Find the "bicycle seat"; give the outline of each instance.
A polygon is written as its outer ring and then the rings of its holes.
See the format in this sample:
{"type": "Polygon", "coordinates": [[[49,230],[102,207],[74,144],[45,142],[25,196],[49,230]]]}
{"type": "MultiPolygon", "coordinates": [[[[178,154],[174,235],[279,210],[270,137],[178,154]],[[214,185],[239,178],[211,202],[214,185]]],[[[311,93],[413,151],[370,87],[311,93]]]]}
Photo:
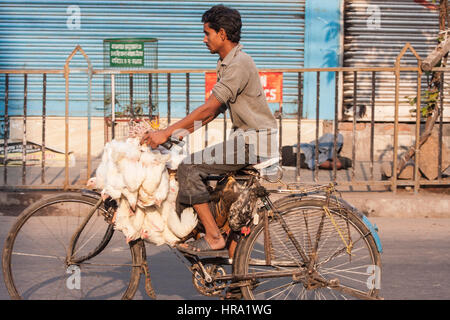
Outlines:
{"type": "Polygon", "coordinates": [[[268,181],[276,182],[282,178],[283,172],[280,166],[280,159],[277,155],[277,157],[265,158],[262,162],[255,164],[250,165],[244,169],[248,169],[257,171],[261,177],[268,181]]]}
{"type": "Polygon", "coordinates": [[[280,159],[278,156],[277,157],[265,158],[260,162],[256,164],[252,164],[246,167],[245,169],[254,169],[261,173],[262,174],[266,172],[269,172],[279,167],[280,159]]]}
{"type": "MultiPolygon", "coordinates": [[[[259,174],[261,176],[266,176],[275,175],[280,172],[279,161],[279,157],[273,157],[271,158],[265,158],[264,161],[260,162],[256,164],[250,164],[234,173],[235,178],[248,178],[249,176],[253,176],[251,173],[259,174]]],[[[213,174],[206,177],[206,180],[212,181],[213,180],[220,180],[229,174],[225,174],[215,175],[213,174]]]]}

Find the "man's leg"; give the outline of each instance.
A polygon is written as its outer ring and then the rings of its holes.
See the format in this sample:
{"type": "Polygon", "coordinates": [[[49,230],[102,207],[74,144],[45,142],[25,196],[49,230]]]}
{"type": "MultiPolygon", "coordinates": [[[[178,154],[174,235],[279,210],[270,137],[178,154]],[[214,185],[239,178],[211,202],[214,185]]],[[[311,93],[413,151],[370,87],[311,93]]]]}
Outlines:
{"type": "MultiPolygon", "coordinates": [[[[319,165],[320,170],[321,169],[332,170],[333,168],[333,160],[326,160],[326,161],[319,165]]],[[[338,170],[342,169],[342,164],[339,159],[336,159],[336,169],[338,170]]]]}
{"type": "MultiPolygon", "coordinates": [[[[205,239],[212,249],[222,249],[226,244],[215,221],[209,206],[209,193],[203,180],[207,176],[211,174],[222,174],[234,172],[247,166],[248,160],[248,145],[244,146],[244,154],[243,161],[239,161],[237,154],[237,145],[235,142],[232,149],[226,150],[233,155],[227,159],[233,159],[232,163],[227,162],[225,146],[222,143],[224,161],[219,164],[215,163],[211,164],[207,164],[203,163],[199,164],[194,164],[195,156],[191,155],[191,164],[184,163],[180,164],[177,172],[177,176],[180,187],[177,202],[177,212],[180,214],[184,206],[192,205],[196,212],[205,229],[205,239]]],[[[207,153],[215,157],[214,149],[207,153]]]]}
{"type": "Polygon", "coordinates": [[[203,225],[205,229],[205,239],[209,245],[213,249],[221,249],[225,247],[225,241],[222,236],[209,207],[209,203],[202,203],[193,205],[193,207],[197,213],[199,218],[203,225]]]}
{"type": "MultiPolygon", "coordinates": [[[[180,215],[184,207],[192,206],[197,213],[199,218],[205,229],[205,234],[204,238],[212,249],[220,249],[224,248],[226,243],[220,232],[210,208],[209,203],[209,193],[206,188],[203,178],[211,174],[222,174],[237,171],[247,165],[208,165],[204,164],[198,165],[192,164],[181,164],[178,169],[177,176],[180,187],[177,199],[177,211],[180,215]]],[[[187,248],[188,244],[182,244],[182,246],[187,248]]]]}

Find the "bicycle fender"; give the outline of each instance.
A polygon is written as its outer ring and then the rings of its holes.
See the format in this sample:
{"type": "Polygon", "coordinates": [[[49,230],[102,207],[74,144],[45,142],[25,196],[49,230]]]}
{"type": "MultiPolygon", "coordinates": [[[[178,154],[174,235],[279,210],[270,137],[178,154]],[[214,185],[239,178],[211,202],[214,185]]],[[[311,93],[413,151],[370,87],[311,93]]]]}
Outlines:
{"type": "Polygon", "coordinates": [[[99,199],[101,195],[97,192],[92,190],[86,189],[81,189],[81,191],[80,191],[82,195],[98,200],[99,199]]]}
{"type": "MultiPolygon", "coordinates": [[[[341,204],[345,208],[360,218],[372,234],[379,252],[382,253],[382,246],[381,241],[378,234],[378,227],[374,224],[371,223],[365,214],[349,203],[345,200],[341,198],[334,196],[329,197],[335,201],[341,204]]],[[[278,203],[282,205],[296,200],[303,199],[305,200],[308,199],[326,200],[328,195],[322,194],[291,194],[276,201],[274,204],[278,205],[278,203]]]]}
{"type": "Polygon", "coordinates": [[[368,228],[372,234],[374,238],[379,253],[382,253],[382,248],[381,241],[378,235],[378,228],[376,225],[372,225],[370,221],[368,220],[367,216],[363,215],[362,220],[364,223],[368,228]]]}

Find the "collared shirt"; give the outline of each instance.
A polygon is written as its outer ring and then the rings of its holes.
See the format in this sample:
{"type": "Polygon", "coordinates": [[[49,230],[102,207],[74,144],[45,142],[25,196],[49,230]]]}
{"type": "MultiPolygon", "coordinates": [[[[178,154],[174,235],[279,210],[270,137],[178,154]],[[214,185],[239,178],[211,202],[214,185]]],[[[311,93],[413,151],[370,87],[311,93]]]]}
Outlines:
{"type": "Polygon", "coordinates": [[[242,51],[243,46],[240,43],[231,50],[223,60],[219,58],[216,69],[218,80],[211,93],[223,104],[221,111],[222,112],[229,108],[234,133],[232,135],[238,134],[246,136],[246,143],[257,145],[257,154],[264,157],[271,156],[274,152],[278,152],[278,148],[273,143],[278,143],[277,132],[277,124],[275,118],[269,108],[262,86],[257,68],[253,60],[249,55],[242,51]]]}

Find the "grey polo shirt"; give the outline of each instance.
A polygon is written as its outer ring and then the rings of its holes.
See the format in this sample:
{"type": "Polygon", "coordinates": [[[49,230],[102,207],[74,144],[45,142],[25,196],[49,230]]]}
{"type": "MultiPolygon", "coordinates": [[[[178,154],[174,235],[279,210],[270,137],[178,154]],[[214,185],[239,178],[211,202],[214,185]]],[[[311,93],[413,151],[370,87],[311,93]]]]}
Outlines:
{"type": "Polygon", "coordinates": [[[244,135],[246,143],[255,144],[258,156],[273,157],[278,155],[278,137],[276,120],[269,108],[262,86],[257,68],[253,60],[249,55],[242,51],[243,45],[239,44],[233,48],[223,60],[219,59],[217,65],[217,76],[218,80],[211,93],[223,104],[220,112],[224,112],[228,108],[230,112],[233,129],[231,136],[238,135],[244,135]]]}

